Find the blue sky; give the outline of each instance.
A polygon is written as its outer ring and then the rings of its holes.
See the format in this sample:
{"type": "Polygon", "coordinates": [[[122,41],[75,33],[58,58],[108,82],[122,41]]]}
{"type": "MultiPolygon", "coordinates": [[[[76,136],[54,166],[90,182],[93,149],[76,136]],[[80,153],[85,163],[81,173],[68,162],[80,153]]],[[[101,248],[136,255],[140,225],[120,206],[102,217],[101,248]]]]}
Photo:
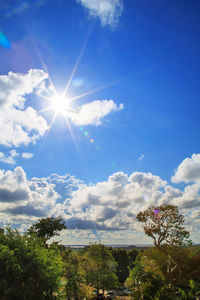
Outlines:
{"type": "Polygon", "coordinates": [[[48,0],[32,1],[8,1],[2,0],[0,6],[0,176],[1,225],[9,223],[23,230],[40,217],[61,215],[65,219],[69,229],[61,235],[61,240],[66,243],[87,243],[100,239],[106,243],[127,243],[150,242],[144,235],[135,217],[138,211],[153,205],[168,203],[176,204],[185,216],[187,229],[191,231],[194,242],[199,242],[198,234],[200,226],[200,156],[199,152],[200,138],[200,124],[199,120],[200,104],[199,80],[200,76],[200,28],[199,13],[200,5],[198,1],[172,1],[84,0],[52,1],[48,0]]]}

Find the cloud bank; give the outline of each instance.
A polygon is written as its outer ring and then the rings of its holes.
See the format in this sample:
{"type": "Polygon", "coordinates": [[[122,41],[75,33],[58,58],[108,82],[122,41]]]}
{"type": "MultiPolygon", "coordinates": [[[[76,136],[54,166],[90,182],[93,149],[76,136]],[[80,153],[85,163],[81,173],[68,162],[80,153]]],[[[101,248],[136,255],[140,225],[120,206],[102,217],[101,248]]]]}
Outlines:
{"type": "Polygon", "coordinates": [[[94,17],[98,17],[100,20],[102,25],[108,25],[112,26],[116,25],[123,11],[123,1],[121,0],[76,0],[76,1],[84,6],[88,11],[90,16],[94,17]]]}
{"type": "MultiPolygon", "coordinates": [[[[194,184],[188,185],[182,190],[174,187],[166,181],[151,173],[141,172],[134,172],[129,175],[123,172],[117,172],[109,176],[107,180],[88,185],[74,177],[68,174],[64,175],[53,174],[45,178],[33,178],[28,180],[24,171],[20,166],[11,171],[0,170],[0,200],[1,206],[0,213],[1,219],[12,224],[30,224],[41,217],[52,216],[62,216],[65,220],[68,227],[68,236],[74,233],[77,237],[79,234],[83,237],[86,231],[89,238],[109,236],[111,232],[114,232],[116,237],[128,238],[130,232],[136,237],[142,237],[142,231],[141,224],[137,222],[136,216],[137,212],[145,209],[152,205],[169,204],[177,205],[181,213],[185,214],[186,224],[189,230],[195,233],[200,229],[200,180],[196,180],[194,184]]],[[[183,161],[178,168],[182,165],[183,161]]]]}

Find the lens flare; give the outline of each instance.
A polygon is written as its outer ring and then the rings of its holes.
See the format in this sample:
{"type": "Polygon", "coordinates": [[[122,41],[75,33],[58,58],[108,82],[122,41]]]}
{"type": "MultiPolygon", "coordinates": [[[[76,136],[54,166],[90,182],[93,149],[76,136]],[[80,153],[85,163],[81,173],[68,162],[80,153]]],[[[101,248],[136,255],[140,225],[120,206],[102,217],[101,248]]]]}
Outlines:
{"type": "Polygon", "coordinates": [[[154,209],[154,214],[157,215],[161,212],[160,211],[159,209],[154,209]]]}
{"type": "Polygon", "coordinates": [[[0,31],[0,45],[1,45],[6,48],[10,48],[11,46],[10,42],[6,36],[0,31]]]}
{"type": "Polygon", "coordinates": [[[148,199],[147,195],[143,194],[142,195],[143,198],[146,202],[148,199]]]}

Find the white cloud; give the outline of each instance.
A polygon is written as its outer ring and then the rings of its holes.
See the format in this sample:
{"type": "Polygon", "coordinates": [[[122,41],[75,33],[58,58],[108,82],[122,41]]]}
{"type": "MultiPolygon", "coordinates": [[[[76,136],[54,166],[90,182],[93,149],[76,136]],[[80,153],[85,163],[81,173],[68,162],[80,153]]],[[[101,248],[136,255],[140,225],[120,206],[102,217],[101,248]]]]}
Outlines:
{"type": "MultiPolygon", "coordinates": [[[[191,185],[187,186],[183,191],[166,184],[168,183],[160,178],[150,173],[134,172],[129,176],[122,172],[118,172],[109,177],[107,181],[99,182],[94,185],[83,185],[77,190],[72,192],[68,207],[66,209],[70,217],[73,216],[79,218],[76,222],[76,228],[84,228],[88,225],[87,229],[94,227],[94,223],[83,223],[79,220],[92,221],[99,225],[104,226],[104,230],[108,231],[112,229],[115,230],[127,230],[142,231],[140,222],[139,224],[136,219],[137,212],[145,209],[152,205],[171,204],[177,205],[183,214],[191,214],[198,207],[200,207],[200,198],[199,194],[200,188],[200,184],[191,185]]],[[[191,222],[189,226],[193,226],[191,222]]]]}
{"type": "MultiPolygon", "coordinates": [[[[55,185],[47,181],[44,177],[39,180],[31,179],[33,180],[28,180],[24,171],[21,167],[16,167],[13,171],[9,170],[9,171],[0,170],[0,211],[1,221],[5,220],[9,222],[10,224],[15,223],[21,223],[23,218],[24,222],[29,223],[40,217],[44,217],[48,215],[52,215],[55,209],[56,203],[60,196],[54,189],[55,185]]],[[[59,216],[59,203],[56,208],[56,209],[59,216]]]]}
{"type": "MultiPolygon", "coordinates": [[[[9,171],[0,170],[0,202],[9,204],[9,205],[14,202],[18,203],[21,202],[25,201],[30,198],[29,197],[29,190],[28,188],[26,175],[24,171],[21,167],[17,167],[13,170],[15,171],[7,170],[9,171]]],[[[1,207],[2,209],[2,204],[1,207]]]]}
{"type": "Polygon", "coordinates": [[[123,103],[118,106],[117,105],[113,100],[95,100],[95,101],[85,104],[78,108],[76,112],[71,112],[70,114],[68,113],[73,123],[77,125],[94,125],[96,126],[101,124],[101,120],[110,113],[113,112],[118,111],[123,109],[123,103]]]}
{"type": "Polygon", "coordinates": [[[66,198],[70,197],[72,191],[79,188],[83,184],[83,182],[68,174],[60,177],[58,174],[53,174],[46,178],[33,178],[28,180],[24,171],[21,167],[16,167],[13,171],[9,170],[8,171],[0,170],[0,215],[1,221],[8,222],[11,224],[19,224],[21,223],[29,225],[39,218],[49,216],[62,216],[66,218],[65,212],[66,208],[63,204],[64,200],[67,202],[66,198]]]}
{"type": "Polygon", "coordinates": [[[15,158],[16,157],[20,156],[18,155],[20,154],[15,151],[17,150],[12,149],[14,150],[9,151],[9,155],[7,157],[5,153],[1,152],[0,153],[0,161],[4,163],[10,164],[14,164],[16,163],[15,158]]]}
{"type": "Polygon", "coordinates": [[[105,226],[114,230],[119,229],[119,230],[123,229],[134,228],[137,224],[135,216],[138,211],[146,208],[151,205],[156,205],[163,194],[160,190],[166,185],[166,182],[162,180],[157,176],[155,176],[150,173],[144,173],[134,172],[129,176],[122,172],[118,172],[110,176],[107,181],[101,182],[91,186],[83,185],[76,191],[72,192],[70,205],[68,211],[71,216],[75,216],[85,220],[89,220],[105,226]]]}
{"type": "Polygon", "coordinates": [[[38,114],[36,110],[31,107],[29,107],[27,101],[26,103],[26,96],[34,91],[35,88],[38,87],[41,82],[46,79],[48,75],[42,70],[36,69],[31,69],[25,74],[21,74],[10,72],[6,75],[0,75],[0,144],[9,147],[13,146],[17,147],[23,144],[27,145],[32,142],[35,143],[38,138],[42,136],[48,128],[46,120],[38,114]],[[25,108],[25,101],[27,106],[25,108]]]}
{"type": "Polygon", "coordinates": [[[22,156],[21,154],[22,158],[27,159],[29,159],[33,157],[35,155],[33,153],[26,152],[22,153],[22,156]]]}
{"type": "Polygon", "coordinates": [[[20,154],[14,149],[12,150],[10,150],[8,155],[7,156],[5,152],[0,152],[0,161],[4,163],[11,164],[16,164],[16,158],[20,156],[25,159],[29,159],[33,157],[34,155],[33,153],[25,152],[21,154],[20,154]]]}
{"type": "Polygon", "coordinates": [[[38,69],[30,69],[27,74],[24,74],[9,72],[8,75],[0,75],[0,105],[3,106],[1,105],[13,106],[23,108],[25,100],[23,96],[32,92],[35,87],[42,81],[47,78],[48,75],[42,70],[38,69]]]}
{"type": "Polygon", "coordinates": [[[68,232],[65,237],[70,236],[75,239],[82,235],[82,239],[99,239],[107,241],[115,235],[115,240],[122,239],[127,241],[131,236],[138,240],[144,237],[141,225],[136,218],[137,212],[144,210],[152,205],[169,204],[174,204],[178,206],[180,213],[184,214],[186,220],[185,224],[187,229],[195,233],[200,226],[199,210],[200,208],[200,181],[191,185],[187,185],[183,191],[170,185],[159,177],[151,173],[139,172],[134,172],[129,175],[123,172],[117,172],[109,176],[107,180],[88,185],[74,177],[68,174],[64,175],[53,174],[45,178],[33,178],[28,180],[24,171],[20,166],[11,171],[6,171],[0,170],[0,216],[2,221],[8,221],[12,224],[29,224],[39,218],[49,216],[62,216],[66,221],[68,228],[68,232]]]}
{"type": "Polygon", "coordinates": [[[140,160],[144,159],[144,154],[140,154],[142,155],[137,159],[140,160]]]}
{"type": "Polygon", "coordinates": [[[123,11],[123,1],[121,0],[76,0],[77,2],[82,4],[85,8],[89,10],[89,15],[94,17],[98,17],[100,20],[102,25],[109,25],[114,26],[118,21],[123,11]]]}
{"type": "Polygon", "coordinates": [[[186,183],[193,182],[200,180],[200,154],[193,154],[191,158],[187,158],[183,160],[176,170],[174,175],[171,180],[175,183],[184,182],[186,183]]]}
{"type": "Polygon", "coordinates": [[[200,182],[196,183],[195,184],[186,186],[180,197],[176,197],[170,202],[180,207],[192,210],[194,208],[200,207],[200,194],[199,196],[200,188],[200,182]]]}
{"type": "Polygon", "coordinates": [[[193,154],[191,158],[187,158],[182,161],[175,172],[174,176],[171,177],[172,182],[177,183],[182,182],[187,183],[194,182],[193,184],[189,185],[187,185],[182,193],[173,199],[172,204],[175,204],[186,209],[190,209],[192,212],[192,209],[200,207],[200,154],[193,154]]]}

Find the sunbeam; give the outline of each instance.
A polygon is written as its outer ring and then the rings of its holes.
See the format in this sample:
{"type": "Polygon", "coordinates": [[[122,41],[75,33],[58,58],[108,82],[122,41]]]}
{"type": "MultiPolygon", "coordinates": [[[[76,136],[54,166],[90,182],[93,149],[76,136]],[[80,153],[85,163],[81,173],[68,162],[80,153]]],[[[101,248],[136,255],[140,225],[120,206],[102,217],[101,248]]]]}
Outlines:
{"type": "Polygon", "coordinates": [[[94,28],[94,24],[90,29],[88,33],[87,37],[84,43],[78,56],[74,66],[72,70],[71,74],[64,90],[64,93],[62,94],[66,95],[70,86],[72,80],[75,74],[80,62],[82,57],[84,53],[89,40],[94,28]]]}

